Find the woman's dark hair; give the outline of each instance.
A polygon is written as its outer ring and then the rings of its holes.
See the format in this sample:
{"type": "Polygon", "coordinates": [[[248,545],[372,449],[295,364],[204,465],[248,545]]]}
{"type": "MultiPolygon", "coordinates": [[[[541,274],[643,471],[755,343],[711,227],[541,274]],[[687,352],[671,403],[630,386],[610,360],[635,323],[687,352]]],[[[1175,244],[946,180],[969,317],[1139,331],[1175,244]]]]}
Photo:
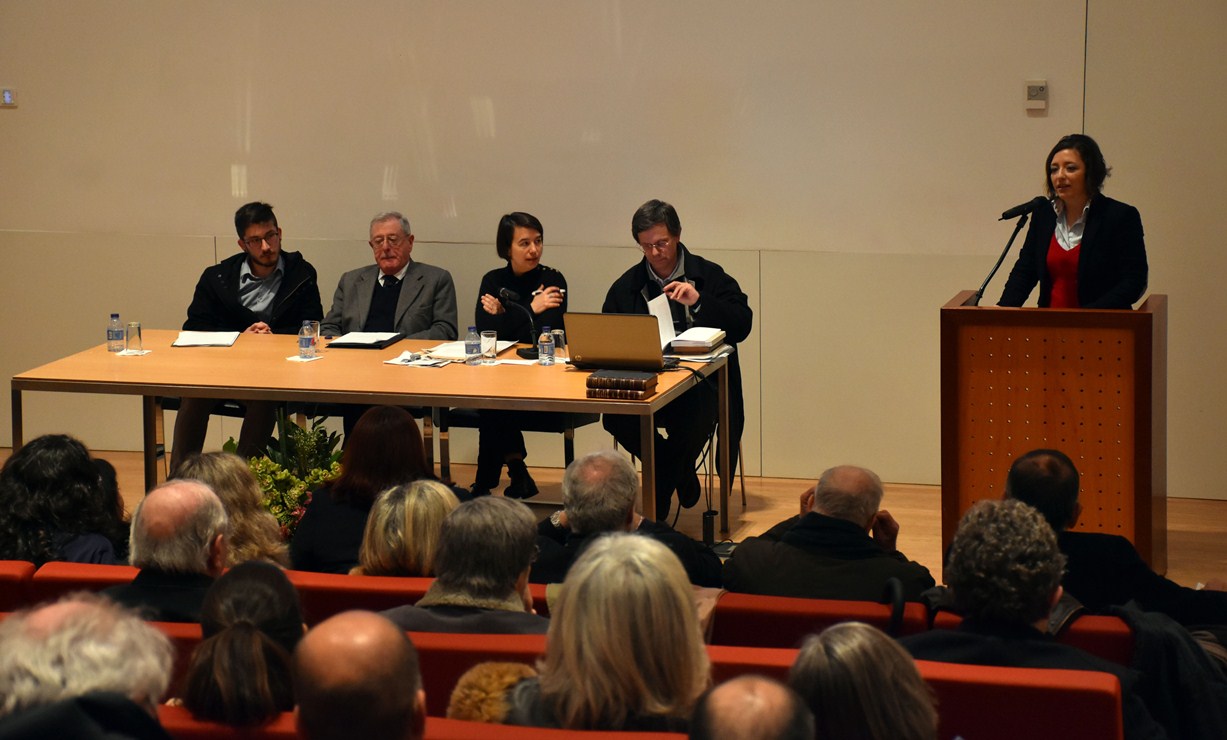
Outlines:
{"type": "Polygon", "coordinates": [[[388,488],[422,478],[433,478],[433,472],[426,460],[422,438],[414,417],[403,408],[390,406],[376,406],[367,410],[356,423],[346,443],[342,459],[342,473],[330,486],[334,500],[369,506],[379,493],[388,488]]]}
{"type": "Polygon", "coordinates": [[[112,541],[117,551],[126,549],[126,529],[113,494],[105,492],[98,472],[87,448],[73,437],[57,434],[41,436],[24,445],[7,460],[0,472],[0,559],[28,560],[38,565],[59,558],[59,547],[76,536],[92,533],[101,535],[112,541]]]}
{"type": "Polygon", "coordinates": [[[1078,152],[1086,168],[1085,181],[1088,195],[1094,197],[1101,193],[1104,182],[1111,172],[1097,143],[1089,136],[1082,134],[1070,134],[1061,138],[1049,153],[1045,163],[1045,175],[1046,191],[1051,199],[1055,194],[1049,171],[1054,157],[1058,152],[1068,149],[1072,149],[1078,152]]]}
{"type": "Polygon", "coordinates": [[[231,568],[210,586],[203,602],[201,621],[204,640],[193,653],[182,693],[184,705],[196,719],[242,727],[262,724],[293,708],[291,656],[303,632],[303,617],[297,592],[279,566],[264,561],[248,561],[231,568]]]}
{"type": "Polygon", "coordinates": [[[514,236],[515,227],[534,229],[544,237],[544,231],[541,222],[533,215],[523,212],[512,212],[501,217],[496,234],[496,250],[499,257],[505,260],[510,260],[510,249],[514,236]]]}

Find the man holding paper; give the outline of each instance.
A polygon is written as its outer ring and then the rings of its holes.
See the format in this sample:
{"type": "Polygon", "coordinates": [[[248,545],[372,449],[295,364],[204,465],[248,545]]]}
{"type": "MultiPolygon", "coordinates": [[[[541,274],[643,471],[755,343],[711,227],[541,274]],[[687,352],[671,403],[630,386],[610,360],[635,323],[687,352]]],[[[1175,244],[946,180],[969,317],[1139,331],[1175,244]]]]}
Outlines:
{"type": "MultiPolygon", "coordinates": [[[[240,252],[206,269],[200,277],[183,326],[184,331],[230,331],[260,333],[296,334],[305,320],[319,321],[323,315],[315,268],[298,253],[281,251],[282,232],[270,204],[252,201],[235,212],[235,224],[240,252]]],[[[202,450],[210,413],[217,401],[213,399],[183,398],[176,418],[171,465],[172,472],[188,456],[202,450]]],[[[248,401],[236,452],[244,457],[259,454],[270,437],[275,421],[275,403],[262,401],[248,401]]]]}
{"type": "MultiPolygon", "coordinates": [[[[649,313],[649,301],[664,295],[677,334],[693,327],[710,327],[726,331],[725,342],[735,346],[750,334],[754,314],[737,282],[717,264],[690,252],[680,240],[681,222],[673,205],[653,199],[640,207],[632,217],[632,235],[644,254],[643,260],[619,277],[609,289],[602,310],[606,313],[649,313]]],[[[693,507],[700,497],[700,486],[695,469],[697,460],[717,421],[718,401],[715,384],[704,382],[692,388],[656,414],[656,422],[668,436],[655,436],[657,520],[667,518],[674,489],[682,506],[693,507]]],[[[745,421],[739,362],[735,351],[729,359],[730,443],[730,471],[736,468],[738,446],[745,421]]],[[[605,415],[603,425],[631,454],[640,455],[639,418],[628,415],[605,415]]]]}

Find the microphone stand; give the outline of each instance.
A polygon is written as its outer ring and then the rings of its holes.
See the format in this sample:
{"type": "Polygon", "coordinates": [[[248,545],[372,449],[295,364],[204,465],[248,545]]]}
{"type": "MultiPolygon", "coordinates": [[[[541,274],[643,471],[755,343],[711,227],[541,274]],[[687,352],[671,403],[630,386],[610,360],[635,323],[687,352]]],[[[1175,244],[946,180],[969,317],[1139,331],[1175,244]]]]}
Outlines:
{"type": "Polygon", "coordinates": [[[995,275],[1003,262],[1013,243],[1018,234],[1026,224],[1028,219],[1028,213],[1023,213],[1019,219],[1010,238],[996,263],[978,290],[967,305],[978,306],[981,299],[988,284],[995,275]]]}
{"type": "Polygon", "coordinates": [[[536,347],[536,338],[537,334],[535,326],[535,321],[533,317],[532,312],[518,301],[514,300],[508,300],[501,296],[504,307],[511,305],[522,310],[529,319],[530,327],[530,334],[529,343],[530,347],[517,350],[517,355],[524,359],[538,359],[538,353],[536,347]]]}

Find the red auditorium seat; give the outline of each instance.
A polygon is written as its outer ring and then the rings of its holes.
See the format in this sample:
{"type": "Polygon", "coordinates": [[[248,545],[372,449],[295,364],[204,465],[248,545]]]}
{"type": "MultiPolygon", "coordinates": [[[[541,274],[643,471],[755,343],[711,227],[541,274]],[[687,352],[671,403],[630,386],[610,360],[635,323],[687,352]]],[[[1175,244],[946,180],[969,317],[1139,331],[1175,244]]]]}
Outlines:
{"type": "Polygon", "coordinates": [[[533,665],[545,649],[545,635],[533,635],[457,634],[410,632],[409,636],[419,653],[421,671],[427,696],[428,715],[444,717],[451,693],[461,675],[474,665],[487,661],[516,662],[533,665]]]}
{"type": "Polygon", "coordinates": [[[34,604],[54,600],[65,594],[75,591],[99,591],[112,586],[130,582],[137,575],[138,569],[127,565],[107,565],[59,562],[47,562],[36,571],[29,583],[28,589],[29,603],[34,604]]]}
{"type": "Polygon", "coordinates": [[[32,563],[25,561],[3,560],[0,564],[0,612],[8,612],[13,611],[28,605],[28,584],[35,571],[35,567],[32,563]]]}
{"type": "MultiPolygon", "coordinates": [[[[837,623],[851,621],[864,622],[886,631],[890,623],[891,611],[890,606],[873,602],[799,598],[733,593],[726,593],[716,602],[711,641],[713,645],[729,645],[790,648],[798,647],[805,636],[837,623]]],[[[900,635],[913,634],[927,630],[927,614],[922,604],[908,602],[904,607],[900,635]]]]}
{"type": "Polygon", "coordinates": [[[939,738],[992,738],[996,740],[1031,740],[1040,736],[1046,740],[1110,740],[1123,738],[1122,703],[1119,682],[1112,674],[1087,671],[977,666],[926,661],[916,661],[922,676],[938,697],[939,738]]]}

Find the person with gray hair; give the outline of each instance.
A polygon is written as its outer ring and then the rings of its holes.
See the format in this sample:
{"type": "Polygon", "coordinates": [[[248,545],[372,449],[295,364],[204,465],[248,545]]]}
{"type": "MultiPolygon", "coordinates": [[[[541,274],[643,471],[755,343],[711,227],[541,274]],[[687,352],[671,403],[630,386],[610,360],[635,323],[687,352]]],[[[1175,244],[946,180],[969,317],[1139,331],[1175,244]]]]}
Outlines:
{"type": "Polygon", "coordinates": [[[877,601],[883,597],[889,579],[899,579],[905,600],[918,600],[923,592],[936,584],[926,567],[908,559],[896,547],[900,525],[881,505],[884,493],[880,478],[867,468],[845,465],[825,470],[814,487],[801,494],[801,514],[782,522],[760,536],[748,538],[738,546],[724,566],[723,584],[730,591],[782,596],[877,601]]]}
{"type": "Polygon", "coordinates": [[[631,532],[650,537],[669,547],[682,563],[691,582],[699,586],[720,587],[720,559],[709,547],[676,531],[665,522],[646,519],[635,510],[640,497],[640,477],[628,458],[614,449],[592,452],[572,462],[565,471],[562,483],[563,509],[541,523],[538,528],[541,554],[529,577],[536,583],[557,583],[563,580],[569,567],[596,538],[609,532],[631,532]]]}
{"type": "Polygon", "coordinates": [[[1059,549],[1054,531],[1037,510],[1017,500],[991,501],[978,501],[965,513],[949,549],[943,573],[963,622],[954,630],[937,630],[901,638],[900,642],[916,659],[965,664],[1100,671],[1114,675],[1120,680],[1125,739],[1168,737],[1150,714],[1137,690],[1139,673],[1059,642],[1039,630],[1063,592],[1060,584],[1065,560],[1059,549]]]}
{"type": "Polygon", "coordinates": [[[81,736],[83,726],[118,728],[117,721],[127,729],[157,727],[152,718],[169,684],[174,652],[167,637],[128,610],[96,594],[75,593],[51,604],[15,613],[0,623],[0,719],[0,737],[81,736]],[[120,694],[132,704],[99,693],[120,694]]]}
{"type": "Polygon", "coordinates": [[[815,736],[815,722],[813,714],[798,694],[786,685],[768,677],[753,675],[742,675],[724,682],[703,695],[696,706],[690,722],[689,737],[693,740],[813,740],[815,736]]]}
{"type": "MultiPolygon", "coordinates": [[[[415,237],[407,217],[395,211],[377,213],[370,222],[369,241],[375,264],[348,271],[341,276],[329,312],[321,323],[320,332],[324,337],[333,337],[352,332],[397,332],[410,339],[453,340],[457,338],[457,307],[453,279],[447,270],[411,260],[415,237]]],[[[368,407],[351,403],[342,410],[345,437],[368,407]]]]}
{"type": "Polygon", "coordinates": [[[533,613],[531,596],[528,587],[530,569],[537,552],[535,521],[528,507],[521,502],[501,497],[485,496],[463,503],[444,518],[435,557],[435,581],[417,603],[388,610],[381,614],[405,631],[473,633],[545,634],[550,621],[533,613]]]}
{"type": "Polygon", "coordinates": [[[132,517],[130,564],[141,569],[132,582],[108,588],[103,593],[119,603],[138,609],[145,618],[155,621],[199,622],[205,593],[215,578],[221,574],[226,564],[228,521],[221,501],[207,485],[195,480],[177,479],[158,486],[141,501],[132,517]]]}

